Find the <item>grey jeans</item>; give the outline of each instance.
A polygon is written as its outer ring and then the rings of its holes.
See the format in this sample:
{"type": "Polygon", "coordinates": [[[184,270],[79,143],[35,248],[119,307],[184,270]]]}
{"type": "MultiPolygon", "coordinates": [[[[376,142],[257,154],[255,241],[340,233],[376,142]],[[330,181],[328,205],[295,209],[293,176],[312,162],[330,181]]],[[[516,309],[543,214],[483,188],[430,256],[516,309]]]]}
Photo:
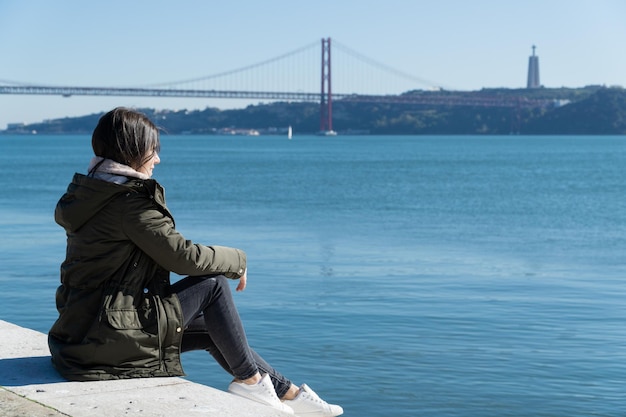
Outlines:
{"type": "Polygon", "coordinates": [[[222,275],[186,277],[172,285],[172,291],[177,294],[182,307],[185,327],[182,343],[182,351],[207,350],[225,370],[236,378],[242,380],[252,377],[257,371],[269,374],[278,397],[281,398],[289,389],[291,382],[273,368],[259,355],[249,347],[246,335],[229,286],[228,279],[222,275]]]}

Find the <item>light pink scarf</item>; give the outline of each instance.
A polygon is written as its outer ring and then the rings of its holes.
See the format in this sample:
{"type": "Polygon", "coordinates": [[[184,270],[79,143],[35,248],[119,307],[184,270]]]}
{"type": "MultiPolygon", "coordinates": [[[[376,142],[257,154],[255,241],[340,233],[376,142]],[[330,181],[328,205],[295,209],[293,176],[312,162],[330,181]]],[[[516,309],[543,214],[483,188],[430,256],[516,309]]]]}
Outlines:
{"type": "Polygon", "coordinates": [[[91,159],[88,169],[89,173],[94,167],[100,163],[95,173],[93,174],[94,178],[118,184],[123,184],[127,182],[129,177],[144,179],[150,179],[147,174],[139,172],[128,166],[109,159],[105,159],[101,157],[96,156],[91,159]]]}

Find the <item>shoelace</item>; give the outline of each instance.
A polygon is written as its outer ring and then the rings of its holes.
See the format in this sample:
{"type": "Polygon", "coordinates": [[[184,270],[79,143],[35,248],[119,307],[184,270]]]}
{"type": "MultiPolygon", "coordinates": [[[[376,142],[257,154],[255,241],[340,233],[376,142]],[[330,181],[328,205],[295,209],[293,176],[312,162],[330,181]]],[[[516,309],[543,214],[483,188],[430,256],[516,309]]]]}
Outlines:
{"type": "Polygon", "coordinates": [[[280,401],[275,391],[267,385],[263,384],[263,387],[265,392],[273,402],[276,402],[280,403],[280,401]]]}
{"type": "Polygon", "coordinates": [[[327,403],[318,396],[305,391],[305,392],[301,393],[304,394],[314,402],[318,403],[322,405],[326,405],[327,403]]]}

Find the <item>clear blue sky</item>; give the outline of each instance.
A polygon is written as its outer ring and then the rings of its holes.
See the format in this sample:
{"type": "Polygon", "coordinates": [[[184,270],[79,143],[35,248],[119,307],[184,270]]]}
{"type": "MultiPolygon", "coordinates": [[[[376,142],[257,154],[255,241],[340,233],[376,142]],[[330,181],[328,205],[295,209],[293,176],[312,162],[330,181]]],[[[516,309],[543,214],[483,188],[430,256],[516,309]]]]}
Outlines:
{"type": "MultiPolygon", "coordinates": [[[[283,0],[184,0],[170,1],[0,0],[0,79],[50,85],[109,86],[135,86],[204,76],[260,62],[328,37],[366,56],[409,74],[458,90],[476,90],[486,87],[525,88],[528,58],[534,43],[540,60],[541,83],[547,87],[580,87],[593,84],[626,86],[626,0],[380,0],[325,0],[305,1],[283,0]]],[[[206,107],[242,107],[244,103],[198,99],[176,99],[121,97],[56,97],[0,95],[0,130],[12,122],[35,122],[53,118],[82,115],[108,110],[118,105],[176,109],[202,109],[206,107]]]]}

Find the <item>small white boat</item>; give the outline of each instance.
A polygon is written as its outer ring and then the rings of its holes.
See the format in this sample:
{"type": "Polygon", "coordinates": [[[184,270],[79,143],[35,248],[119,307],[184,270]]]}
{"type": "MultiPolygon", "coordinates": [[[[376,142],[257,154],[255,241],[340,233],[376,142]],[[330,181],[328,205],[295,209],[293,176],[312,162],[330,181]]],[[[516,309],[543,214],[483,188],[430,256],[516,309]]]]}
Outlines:
{"type": "Polygon", "coordinates": [[[288,129],[288,139],[291,140],[292,138],[292,126],[289,126],[288,129]]]}
{"type": "Polygon", "coordinates": [[[318,135],[321,136],[337,136],[337,132],[333,130],[330,130],[326,131],[322,131],[318,132],[318,135]]]}

